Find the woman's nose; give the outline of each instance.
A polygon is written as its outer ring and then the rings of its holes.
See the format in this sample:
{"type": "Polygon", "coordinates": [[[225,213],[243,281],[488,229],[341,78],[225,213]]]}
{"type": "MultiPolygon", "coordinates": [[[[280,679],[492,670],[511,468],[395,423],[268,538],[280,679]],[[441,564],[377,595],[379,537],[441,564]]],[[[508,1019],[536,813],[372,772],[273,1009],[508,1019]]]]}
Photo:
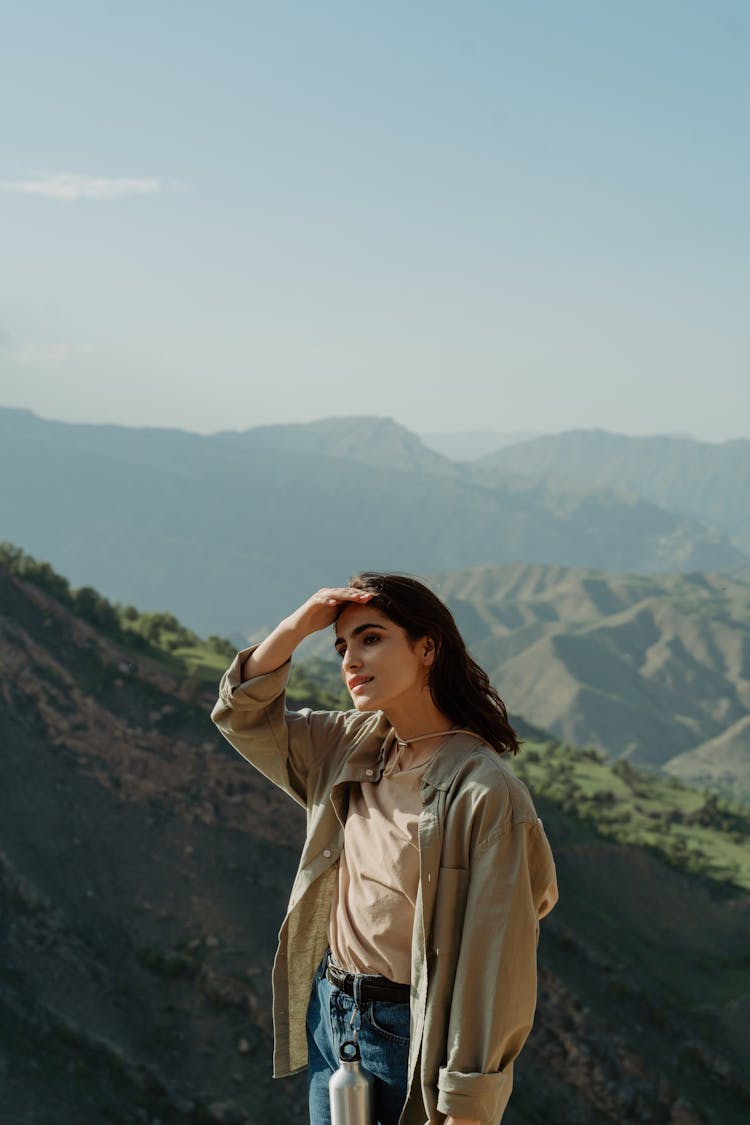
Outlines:
{"type": "Polygon", "coordinates": [[[351,671],[357,668],[360,664],[359,660],[351,650],[347,649],[344,656],[343,665],[344,671],[351,671]]]}

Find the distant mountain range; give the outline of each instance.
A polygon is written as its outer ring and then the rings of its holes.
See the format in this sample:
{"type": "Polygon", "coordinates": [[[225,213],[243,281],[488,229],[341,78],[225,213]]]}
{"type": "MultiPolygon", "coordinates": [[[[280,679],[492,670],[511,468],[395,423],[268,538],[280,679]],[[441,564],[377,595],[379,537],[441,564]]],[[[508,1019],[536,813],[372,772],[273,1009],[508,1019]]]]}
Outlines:
{"type": "Polygon", "coordinates": [[[582,482],[629,489],[665,509],[705,521],[723,529],[745,553],[750,551],[750,440],[745,439],[713,444],[676,436],[629,437],[598,430],[577,430],[554,435],[537,437],[484,456],[477,467],[526,474],[538,478],[582,482]]]}
{"type": "MultiPolygon", "coordinates": [[[[270,1082],[270,965],[303,833],[303,815],[224,743],[208,719],[214,694],[206,694],[153,650],[128,648],[0,565],[0,743],[3,749],[0,794],[0,1071],[3,1121],[69,1125],[142,1122],[152,1125],[302,1125],[306,1120],[304,1077],[270,1082]]],[[[747,1120],[750,1035],[747,947],[749,897],[723,877],[690,874],[694,847],[710,838],[715,852],[743,829],[742,817],[676,789],[668,815],[643,776],[598,762],[578,748],[539,745],[522,752],[555,855],[561,894],[559,905],[540,927],[540,1010],[518,1066],[507,1124],[619,1125],[623,1122],[741,1125],[747,1120]],[[660,828],[660,848],[619,841],[605,812],[635,805],[642,820],[660,828]]]]}
{"type": "Polygon", "coordinates": [[[319,585],[341,583],[354,571],[366,568],[399,569],[425,574],[470,566],[526,562],[625,571],[725,570],[748,565],[748,558],[721,528],[602,483],[518,476],[520,446],[512,447],[513,473],[494,464],[458,464],[425,447],[417,437],[387,418],[339,418],[298,426],[275,426],[203,436],[176,430],[75,425],[43,421],[27,411],[1,409],[0,416],[0,536],[49,561],[78,585],[94,585],[109,597],[147,609],[172,612],[201,633],[222,633],[239,642],[273,623],[319,585]]]}

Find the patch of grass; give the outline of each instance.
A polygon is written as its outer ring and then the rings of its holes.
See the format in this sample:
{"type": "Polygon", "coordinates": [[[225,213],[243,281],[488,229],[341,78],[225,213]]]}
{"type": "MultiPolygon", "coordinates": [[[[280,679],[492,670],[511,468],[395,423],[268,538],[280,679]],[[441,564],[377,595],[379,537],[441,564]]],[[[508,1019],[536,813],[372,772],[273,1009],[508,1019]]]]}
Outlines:
{"type": "Polygon", "coordinates": [[[0,542],[0,564],[13,576],[36,586],[105,635],[135,654],[149,657],[179,675],[192,675],[197,686],[209,681],[214,684],[235,654],[235,648],[227,639],[214,635],[203,639],[186,627],[172,614],[139,612],[134,606],[111,602],[92,587],[73,588],[66,578],[56,572],[49,563],[39,561],[11,543],[0,542]]]}
{"type": "Polygon", "coordinates": [[[695,790],[673,778],[664,778],[650,771],[637,769],[626,758],[610,763],[597,753],[553,741],[527,745],[511,766],[526,782],[534,795],[554,801],[562,810],[593,824],[598,834],[619,842],[649,847],[674,867],[735,889],[750,890],[750,813],[745,805],[735,803],[707,791],[695,790]]]}
{"type": "Polygon", "coordinates": [[[317,710],[347,710],[351,708],[351,700],[342,682],[339,665],[318,658],[312,658],[292,665],[288,689],[289,705],[294,707],[307,706],[317,710]]]}

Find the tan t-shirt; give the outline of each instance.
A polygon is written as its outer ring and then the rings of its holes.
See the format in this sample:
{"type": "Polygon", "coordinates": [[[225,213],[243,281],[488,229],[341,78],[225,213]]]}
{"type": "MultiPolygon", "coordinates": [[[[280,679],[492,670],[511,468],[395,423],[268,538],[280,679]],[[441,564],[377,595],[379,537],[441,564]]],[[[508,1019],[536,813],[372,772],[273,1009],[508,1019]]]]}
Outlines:
{"type": "Polygon", "coordinates": [[[342,852],[329,923],[329,942],[335,964],[349,972],[383,975],[393,981],[409,984],[411,976],[411,943],[419,876],[418,820],[422,807],[421,781],[430,759],[403,771],[391,757],[379,781],[351,784],[342,852]]]}

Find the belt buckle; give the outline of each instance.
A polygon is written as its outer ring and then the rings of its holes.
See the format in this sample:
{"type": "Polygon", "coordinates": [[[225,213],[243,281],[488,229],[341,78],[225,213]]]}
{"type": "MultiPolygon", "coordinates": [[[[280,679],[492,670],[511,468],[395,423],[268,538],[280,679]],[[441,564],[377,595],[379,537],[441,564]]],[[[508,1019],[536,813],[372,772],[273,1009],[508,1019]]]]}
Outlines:
{"type": "Polygon", "coordinates": [[[329,962],[326,969],[326,976],[330,983],[343,990],[347,982],[348,974],[337,966],[329,962]]]}

